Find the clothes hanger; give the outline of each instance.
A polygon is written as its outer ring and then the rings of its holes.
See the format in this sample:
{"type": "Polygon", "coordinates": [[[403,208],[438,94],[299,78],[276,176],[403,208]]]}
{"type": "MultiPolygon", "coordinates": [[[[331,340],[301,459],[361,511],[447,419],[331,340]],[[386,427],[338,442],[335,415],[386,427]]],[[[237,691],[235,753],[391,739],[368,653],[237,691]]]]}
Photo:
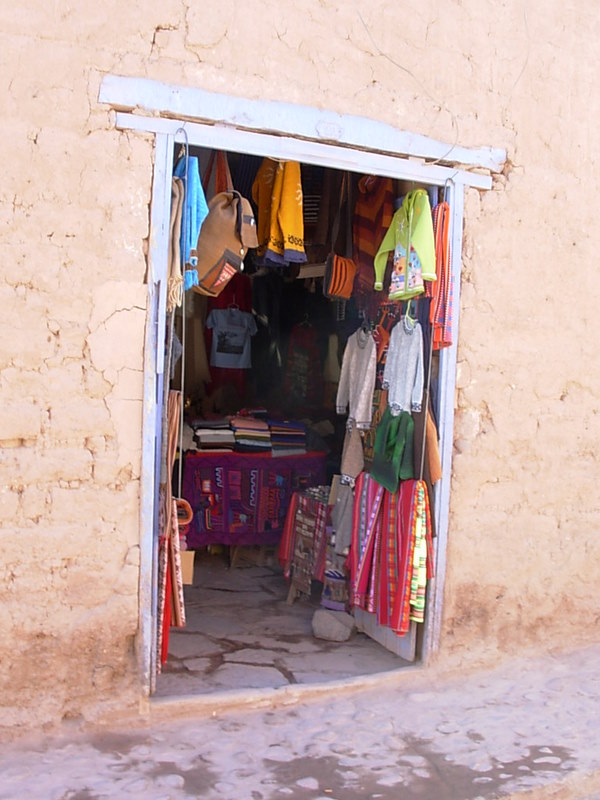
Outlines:
{"type": "Polygon", "coordinates": [[[412,299],[407,301],[405,312],[403,318],[404,327],[407,332],[412,332],[417,324],[417,309],[412,307],[413,302],[419,302],[412,299]]]}

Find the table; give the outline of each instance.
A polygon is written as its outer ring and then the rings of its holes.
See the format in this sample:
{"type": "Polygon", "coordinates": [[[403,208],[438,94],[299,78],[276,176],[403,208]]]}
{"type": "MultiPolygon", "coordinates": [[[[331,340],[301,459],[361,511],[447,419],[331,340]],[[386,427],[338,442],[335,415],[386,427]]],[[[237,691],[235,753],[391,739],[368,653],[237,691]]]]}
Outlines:
{"type": "Polygon", "coordinates": [[[246,453],[227,451],[211,452],[189,451],[185,454],[182,488],[182,496],[190,503],[194,515],[186,537],[188,550],[213,544],[274,546],[278,543],[293,493],[315,485],[324,484],[326,480],[326,454],[321,452],[281,456],[274,456],[270,453],[246,453]]]}

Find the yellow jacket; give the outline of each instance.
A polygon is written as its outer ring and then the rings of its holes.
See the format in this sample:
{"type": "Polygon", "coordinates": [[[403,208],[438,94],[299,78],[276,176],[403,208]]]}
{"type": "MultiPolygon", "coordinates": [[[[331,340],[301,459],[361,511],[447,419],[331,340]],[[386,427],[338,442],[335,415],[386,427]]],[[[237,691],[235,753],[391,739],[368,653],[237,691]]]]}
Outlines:
{"type": "Polygon", "coordinates": [[[291,161],[279,162],[265,157],[258,171],[252,187],[252,195],[258,209],[257,233],[259,245],[257,252],[258,258],[274,265],[283,265],[291,263],[303,263],[307,261],[304,246],[303,200],[300,163],[291,161]]]}

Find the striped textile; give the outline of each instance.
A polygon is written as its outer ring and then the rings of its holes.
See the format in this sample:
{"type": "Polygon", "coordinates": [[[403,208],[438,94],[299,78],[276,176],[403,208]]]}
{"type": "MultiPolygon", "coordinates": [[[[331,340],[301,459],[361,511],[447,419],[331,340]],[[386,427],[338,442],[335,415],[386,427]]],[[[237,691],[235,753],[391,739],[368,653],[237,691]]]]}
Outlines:
{"type": "Polygon", "coordinates": [[[402,636],[408,632],[410,625],[410,591],[414,553],[415,519],[413,513],[413,499],[415,480],[402,481],[399,489],[398,516],[396,529],[397,533],[398,563],[398,579],[390,622],[390,626],[395,633],[402,636]]]}
{"type": "Polygon", "coordinates": [[[428,549],[426,537],[426,533],[428,526],[428,496],[427,489],[423,481],[418,481],[415,490],[414,496],[415,534],[415,542],[410,592],[410,621],[424,622],[425,595],[427,580],[427,563],[428,549]]]}
{"type": "Polygon", "coordinates": [[[356,480],[353,520],[352,541],[350,552],[350,599],[351,605],[356,605],[362,608],[366,608],[367,596],[369,584],[377,524],[384,490],[367,473],[361,472],[356,480]]]}
{"type": "Polygon", "coordinates": [[[432,302],[430,308],[430,321],[432,326],[433,344],[433,349],[438,350],[452,345],[453,289],[453,278],[451,266],[451,257],[449,231],[450,223],[450,209],[447,202],[439,202],[433,210],[433,221],[435,244],[437,282],[427,284],[428,295],[432,297],[432,302]]]}
{"type": "Polygon", "coordinates": [[[377,617],[379,624],[389,626],[398,583],[398,552],[397,525],[398,493],[391,493],[385,490],[382,511],[384,521],[383,526],[381,548],[381,566],[377,612],[377,617]]]}
{"type": "Polygon", "coordinates": [[[363,472],[357,477],[355,489],[352,541],[348,562],[350,571],[350,603],[376,615],[378,624],[390,627],[400,637],[408,632],[411,621],[424,622],[426,582],[433,577],[433,546],[428,489],[423,480],[402,480],[398,492],[392,493],[384,489],[367,473],[363,472]]]}
{"type": "Polygon", "coordinates": [[[311,499],[311,508],[316,516],[313,546],[313,567],[312,576],[317,580],[323,582],[324,580],[326,557],[327,535],[327,525],[329,514],[328,504],[311,499]]]}
{"type": "Polygon", "coordinates": [[[378,600],[380,593],[380,583],[382,575],[381,564],[382,521],[382,514],[379,513],[375,522],[373,534],[373,549],[371,561],[371,566],[365,610],[371,613],[376,613],[378,604],[378,600]]]}
{"type": "Polygon", "coordinates": [[[278,559],[285,576],[289,581],[291,574],[291,567],[295,543],[294,534],[294,523],[298,506],[299,496],[299,492],[293,492],[286,515],[283,530],[278,549],[278,559]]]}

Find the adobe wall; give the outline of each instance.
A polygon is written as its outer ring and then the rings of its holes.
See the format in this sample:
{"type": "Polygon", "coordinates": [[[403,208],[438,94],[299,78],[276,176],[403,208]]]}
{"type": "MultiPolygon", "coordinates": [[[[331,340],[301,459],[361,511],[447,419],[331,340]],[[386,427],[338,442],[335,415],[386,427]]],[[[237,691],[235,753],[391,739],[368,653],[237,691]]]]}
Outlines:
{"type": "Polygon", "coordinates": [[[599,331],[594,295],[598,240],[595,216],[599,155],[595,123],[600,110],[593,76],[599,17],[591,0],[566,17],[563,5],[480,2],[394,4],[375,0],[366,7],[332,2],[183,4],[179,2],[23,3],[0,6],[0,64],[3,81],[0,226],[2,246],[0,340],[1,533],[0,727],[12,730],[134,707],[138,700],[139,487],[142,404],[142,353],[146,299],[145,274],[153,150],[151,137],[115,131],[113,113],[96,101],[103,74],[138,76],[261,100],[284,100],[372,118],[445,141],[507,148],[510,162],[490,193],[467,193],[456,425],[447,579],[440,657],[450,664],[471,664],[529,646],[539,649],[588,641],[597,635],[599,543],[596,534],[599,381],[593,352],[599,331]]]}

